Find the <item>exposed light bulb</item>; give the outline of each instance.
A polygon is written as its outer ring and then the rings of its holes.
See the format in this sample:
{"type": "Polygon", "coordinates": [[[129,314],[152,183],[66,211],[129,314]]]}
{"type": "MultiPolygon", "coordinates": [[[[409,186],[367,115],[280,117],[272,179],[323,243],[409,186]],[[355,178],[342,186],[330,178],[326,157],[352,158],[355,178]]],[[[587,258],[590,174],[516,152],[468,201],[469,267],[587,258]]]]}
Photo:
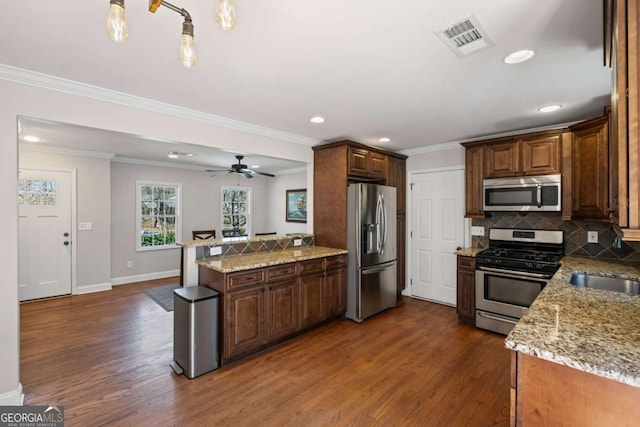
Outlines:
{"type": "Polygon", "coordinates": [[[109,15],[107,20],[106,29],[111,40],[118,43],[124,43],[128,38],[128,26],[125,18],[124,7],[124,0],[111,0],[109,15]]]}
{"type": "Polygon", "coordinates": [[[192,22],[190,20],[186,20],[183,24],[183,29],[182,40],[179,51],[179,60],[182,65],[187,68],[190,68],[195,66],[197,62],[196,50],[194,45],[193,26],[192,22]]]}
{"type": "Polygon", "coordinates": [[[235,0],[218,0],[215,13],[215,21],[218,26],[224,30],[228,31],[232,30],[235,26],[237,22],[237,18],[236,11],[234,6],[235,0]]]}

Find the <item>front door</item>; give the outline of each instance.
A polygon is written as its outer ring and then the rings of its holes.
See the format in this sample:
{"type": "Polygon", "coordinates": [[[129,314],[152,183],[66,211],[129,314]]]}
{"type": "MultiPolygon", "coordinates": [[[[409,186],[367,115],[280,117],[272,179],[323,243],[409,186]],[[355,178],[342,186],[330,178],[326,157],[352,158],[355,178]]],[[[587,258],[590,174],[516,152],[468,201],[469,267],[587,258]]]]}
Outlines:
{"type": "Polygon", "coordinates": [[[461,169],[444,171],[419,173],[412,174],[411,210],[411,262],[411,296],[454,305],[456,304],[456,247],[464,245],[464,171],[461,169]]]}
{"type": "Polygon", "coordinates": [[[62,295],[71,293],[71,231],[71,172],[27,169],[21,169],[19,174],[18,193],[19,215],[19,245],[18,249],[19,267],[19,301],[62,295]]]}

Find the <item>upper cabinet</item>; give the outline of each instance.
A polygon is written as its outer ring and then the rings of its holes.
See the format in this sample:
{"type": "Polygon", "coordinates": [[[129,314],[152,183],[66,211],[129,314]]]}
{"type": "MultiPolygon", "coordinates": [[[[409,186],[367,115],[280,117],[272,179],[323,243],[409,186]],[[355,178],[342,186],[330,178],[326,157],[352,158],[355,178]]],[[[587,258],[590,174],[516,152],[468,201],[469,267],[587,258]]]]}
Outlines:
{"type": "Polygon", "coordinates": [[[550,133],[546,132],[519,136],[509,140],[494,143],[486,142],[484,153],[485,178],[498,178],[524,176],[555,174],[561,173],[561,132],[554,131],[550,133]]]}
{"type": "Polygon", "coordinates": [[[606,115],[571,126],[571,142],[564,147],[565,157],[565,169],[563,175],[563,219],[609,220],[609,196],[608,117],[606,115]]]}
{"type": "Polygon", "coordinates": [[[626,240],[640,241],[640,161],[640,148],[638,123],[640,114],[639,99],[640,78],[638,60],[639,38],[638,27],[640,19],[639,15],[638,0],[605,0],[605,51],[609,54],[604,60],[612,66],[611,112],[609,137],[610,173],[610,192],[611,218],[621,236],[626,240]]]}
{"type": "Polygon", "coordinates": [[[466,218],[483,218],[483,179],[558,174],[562,173],[562,164],[563,158],[562,147],[569,134],[565,128],[553,130],[471,142],[462,144],[465,148],[466,218]]]}
{"type": "Polygon", "coordinates": [[[348,176],[370,179],[383,179],[386,177],[387,169],[387,156],[383,154],[366,149],[349,146],[348,149],[348,176]]]}

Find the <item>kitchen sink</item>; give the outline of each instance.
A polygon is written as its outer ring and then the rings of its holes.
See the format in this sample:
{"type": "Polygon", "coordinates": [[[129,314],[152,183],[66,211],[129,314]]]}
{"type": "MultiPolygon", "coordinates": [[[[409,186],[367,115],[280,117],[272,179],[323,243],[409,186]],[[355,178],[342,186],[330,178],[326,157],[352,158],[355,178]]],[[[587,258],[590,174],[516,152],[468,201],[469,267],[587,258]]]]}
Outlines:
{"type": "Polygon", "coordinates": [[[640,294],[640,282],[631,280],[605,277],[590,275],[582,272],[574,271],[569,279],[569,283],[578,287],[582,287],[606,290],[621,292],[631,295],[636,295],[640,294]]]}

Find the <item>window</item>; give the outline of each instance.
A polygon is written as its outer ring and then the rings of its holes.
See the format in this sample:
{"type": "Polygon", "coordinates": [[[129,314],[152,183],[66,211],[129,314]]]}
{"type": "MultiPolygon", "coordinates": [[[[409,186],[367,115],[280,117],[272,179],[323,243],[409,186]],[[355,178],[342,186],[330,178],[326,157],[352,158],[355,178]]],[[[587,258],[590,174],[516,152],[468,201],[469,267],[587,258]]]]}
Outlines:
{"type": "Polygon", "coordinates": [[[181,184],[151,182],[137,181],[137,251],[171,248],[176,248],[175,242],[180,240],[180,214],[181,184]]]}
{"type": "Polygon", "coordinates": [[[19,179],[18,205],[37,206],[56,206],[56,181],[44,180],[19,179]]]}
{"type": "Polygon", "coordinates": [[[221,205],[222,209],[222,224],[221,228],[223,238],[242,238],[250,236],[250,188],[236,187],[222,187],[221,205]]]}

